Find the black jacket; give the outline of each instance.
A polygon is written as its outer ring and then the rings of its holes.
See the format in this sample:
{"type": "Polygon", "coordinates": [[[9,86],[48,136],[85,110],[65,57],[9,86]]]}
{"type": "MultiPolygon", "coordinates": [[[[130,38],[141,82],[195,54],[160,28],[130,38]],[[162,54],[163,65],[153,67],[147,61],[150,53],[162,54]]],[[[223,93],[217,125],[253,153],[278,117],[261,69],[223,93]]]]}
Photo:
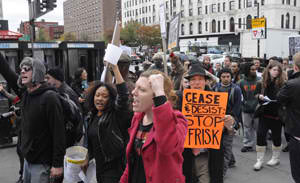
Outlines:
{"type": "Polygon", "coordinates": [[[45,84],[44,84],[36,90],[30,93],[26,91],[23,96],[21,102],[22,120],[21,124],[22,134],[21,139],[22,143],[21,146],[21,150],[26,160],[31,163],[36,164],[47,164],[51,166],[58,167],[63,167],[63,160],[65,152],[65,128],[63,120],[63,116],[61,104],[58,97],[58,93],[54,89],[49,87],[45,84]]]}
{"type": "Polygon", "coordinates": [[[9,66],[5,58],[0,53],[0,72],[6,80],[8,84],[21,99],[21,119],[22,117],[21,128],[22,133],[21,140],[21,149],[26,160],[30,163],[47,164],[56,167],[63,167],[63,160],[65,152],[65,144],[64,127],[62,111],[60,103],[56,92],[50,91],[45,95],[43,93],[48,90],[56,90],[43,84],[40,88],[29,94],[25,89],[19,88],[17,84],[18,76],[9,66]]]}
{"type": "Polygon", "coordinates": [[[279,103],[286,106],[287,114],[287,119],[285,123],[285,131],[291,135],[300,138],[300,99],[299,95],[300,91],[300,72],[299,72],[292,74],[291,80],[288,80],[284,85],[279,91],[277,95],[277,99],[279,103]]]}
{"type": "MultiPolygon", "coordinates": [[[[98,143],[94,148],[92,141],[93,139],[88,138],[88,146],[89,156],[96,159],[96,163],[97,177],[105,171],[111,169],[120,168],[120,167],[124,168],[125,149],[128,141],[129,136],[127,130],[130,126],[131,122],[132,114],[129,108],[128,102],[129,98],[128,99],[129,94],[125,82],[120,84],[116,85],[118,95],[117,96],[114,106],[110,109],[105,110],[99,119],[97,123],[98,123],[98,143]],[[118,150],[116,149],[121,148],[118,150]]],[[[90,132],[90,126],[93,121],[96,117],[96,114],[93,115],[89,121],[88,132],[90,132]]]]}

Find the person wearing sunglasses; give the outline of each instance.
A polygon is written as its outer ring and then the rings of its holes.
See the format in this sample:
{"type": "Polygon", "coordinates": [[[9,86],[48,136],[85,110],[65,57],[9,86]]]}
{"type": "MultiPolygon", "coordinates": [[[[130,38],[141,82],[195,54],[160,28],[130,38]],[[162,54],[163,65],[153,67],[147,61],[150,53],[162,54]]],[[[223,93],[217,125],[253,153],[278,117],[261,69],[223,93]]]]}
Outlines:
{"type": "Polygon", "coordinates": [[[0,72],[6,80],[8,84],[21,99],[21,149],[25,159],[24,164],[24,183],[41,183],[58,182],[62,182],[63,178],[63,163],[65,151],[65,129],[64,127],[62,107],[57,93],[54,88],[49,86],[44,82],[46,69],[43,63],[36,58],[26,57],[23,59],[20,65],[20,76],[17,75],[9,66],[4,56],[0,53],[0,72]]]}

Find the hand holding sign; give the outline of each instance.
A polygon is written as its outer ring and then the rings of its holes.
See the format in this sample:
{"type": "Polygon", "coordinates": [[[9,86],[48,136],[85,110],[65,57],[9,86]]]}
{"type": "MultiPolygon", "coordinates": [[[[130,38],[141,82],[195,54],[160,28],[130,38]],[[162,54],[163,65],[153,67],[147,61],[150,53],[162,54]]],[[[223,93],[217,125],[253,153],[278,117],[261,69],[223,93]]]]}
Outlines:
{"type": "Polygon", "coordinates": [[[114,65],[116,65],[118,62],[121,55],[123,51],[122,49],[117,46],[116,46],[112,44],[108,44],[106,51],[106,53],[104,57],[104,60],[114,65]]]}
{"type": "Polygon", "coordinates": [[[224,125],[227,130],[232,131],[233,130],[233,126],[235,121],[233,117],[230,115],[225,115],[225,117],[221,120],[224,121],[224,125]]]}
{"type": "Polygon", "coordinates": [[[164,77],[160,74],[154,74],[149,77],[149,82],[152,89],[155,95],[156,96],[160,96],[165,95],[164,90],[164,77]]]}

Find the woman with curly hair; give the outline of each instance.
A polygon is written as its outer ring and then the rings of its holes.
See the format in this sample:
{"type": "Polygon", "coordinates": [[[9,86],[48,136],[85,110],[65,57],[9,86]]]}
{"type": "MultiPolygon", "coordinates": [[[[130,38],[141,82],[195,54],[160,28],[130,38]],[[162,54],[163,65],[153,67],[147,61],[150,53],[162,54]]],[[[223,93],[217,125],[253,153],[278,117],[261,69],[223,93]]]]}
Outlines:
{"type": "Polygon", "coordinates": [[[82,168],[85,172],[88,167],[88,162],[94,158],[96,163],[96,177],[98,183],[118,183],[125,167],[125,149],[128,136],[127,130],[130,126],[131,114],[129,110],[128,99],[129,93],[125,82],[122,77],[117,65],[111,65],[116,79],[116,91],[113,86],[99,81],[94,82],[88,91],[89,93],[87,98],[89,105],[89,117],[87,131],[87,137],[88,141],[87,145],[88,151],[88,155],[85,162],[82,166],[82,168]]]}
{"type": "Polygon", "coordinates": [[[257,89],[257,96],[260,104],[264,103],[266,104],[261,106],[263,110],[259,116],[259,121],[257,133],[257,144],[256,148],[257,154],[257,161],[254,166],[254,170],[258,171],[262,168],[264,156],[265,154],[267,143],[266,137],[269,130],[271,130],[272,134],[272,143],[273,141],[272,150],[272,156],[271,160],[266,163],[270,166],[277,166],[280,162],[279,158],[281,149],[281,135],[282,123],[278,115],[279,105],[276,101],[276,95],[279,90],[283,85],[285,81],[285,76],[283,71],[282,66],[278,61],[271,61],[268,65],[264,71],[262,77],[262,81],[258,84],[257,89]],[[268,98],[273,101],[266,103],[265,97],[269,97],[268,98]]]}

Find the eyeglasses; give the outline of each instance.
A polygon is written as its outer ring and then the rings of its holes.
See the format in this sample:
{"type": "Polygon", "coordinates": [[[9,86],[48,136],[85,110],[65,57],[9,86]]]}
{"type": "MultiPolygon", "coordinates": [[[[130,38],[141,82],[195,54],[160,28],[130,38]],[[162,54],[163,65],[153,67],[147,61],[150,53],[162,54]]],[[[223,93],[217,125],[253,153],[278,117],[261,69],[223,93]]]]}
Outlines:
{"type": "Polygon", "coordinates": [[[32,68],[28,66],[23,66],[21,69],[21,73],[24,69],[25,72],[29,72],[28,71],[32,70],[32,68]]]}

